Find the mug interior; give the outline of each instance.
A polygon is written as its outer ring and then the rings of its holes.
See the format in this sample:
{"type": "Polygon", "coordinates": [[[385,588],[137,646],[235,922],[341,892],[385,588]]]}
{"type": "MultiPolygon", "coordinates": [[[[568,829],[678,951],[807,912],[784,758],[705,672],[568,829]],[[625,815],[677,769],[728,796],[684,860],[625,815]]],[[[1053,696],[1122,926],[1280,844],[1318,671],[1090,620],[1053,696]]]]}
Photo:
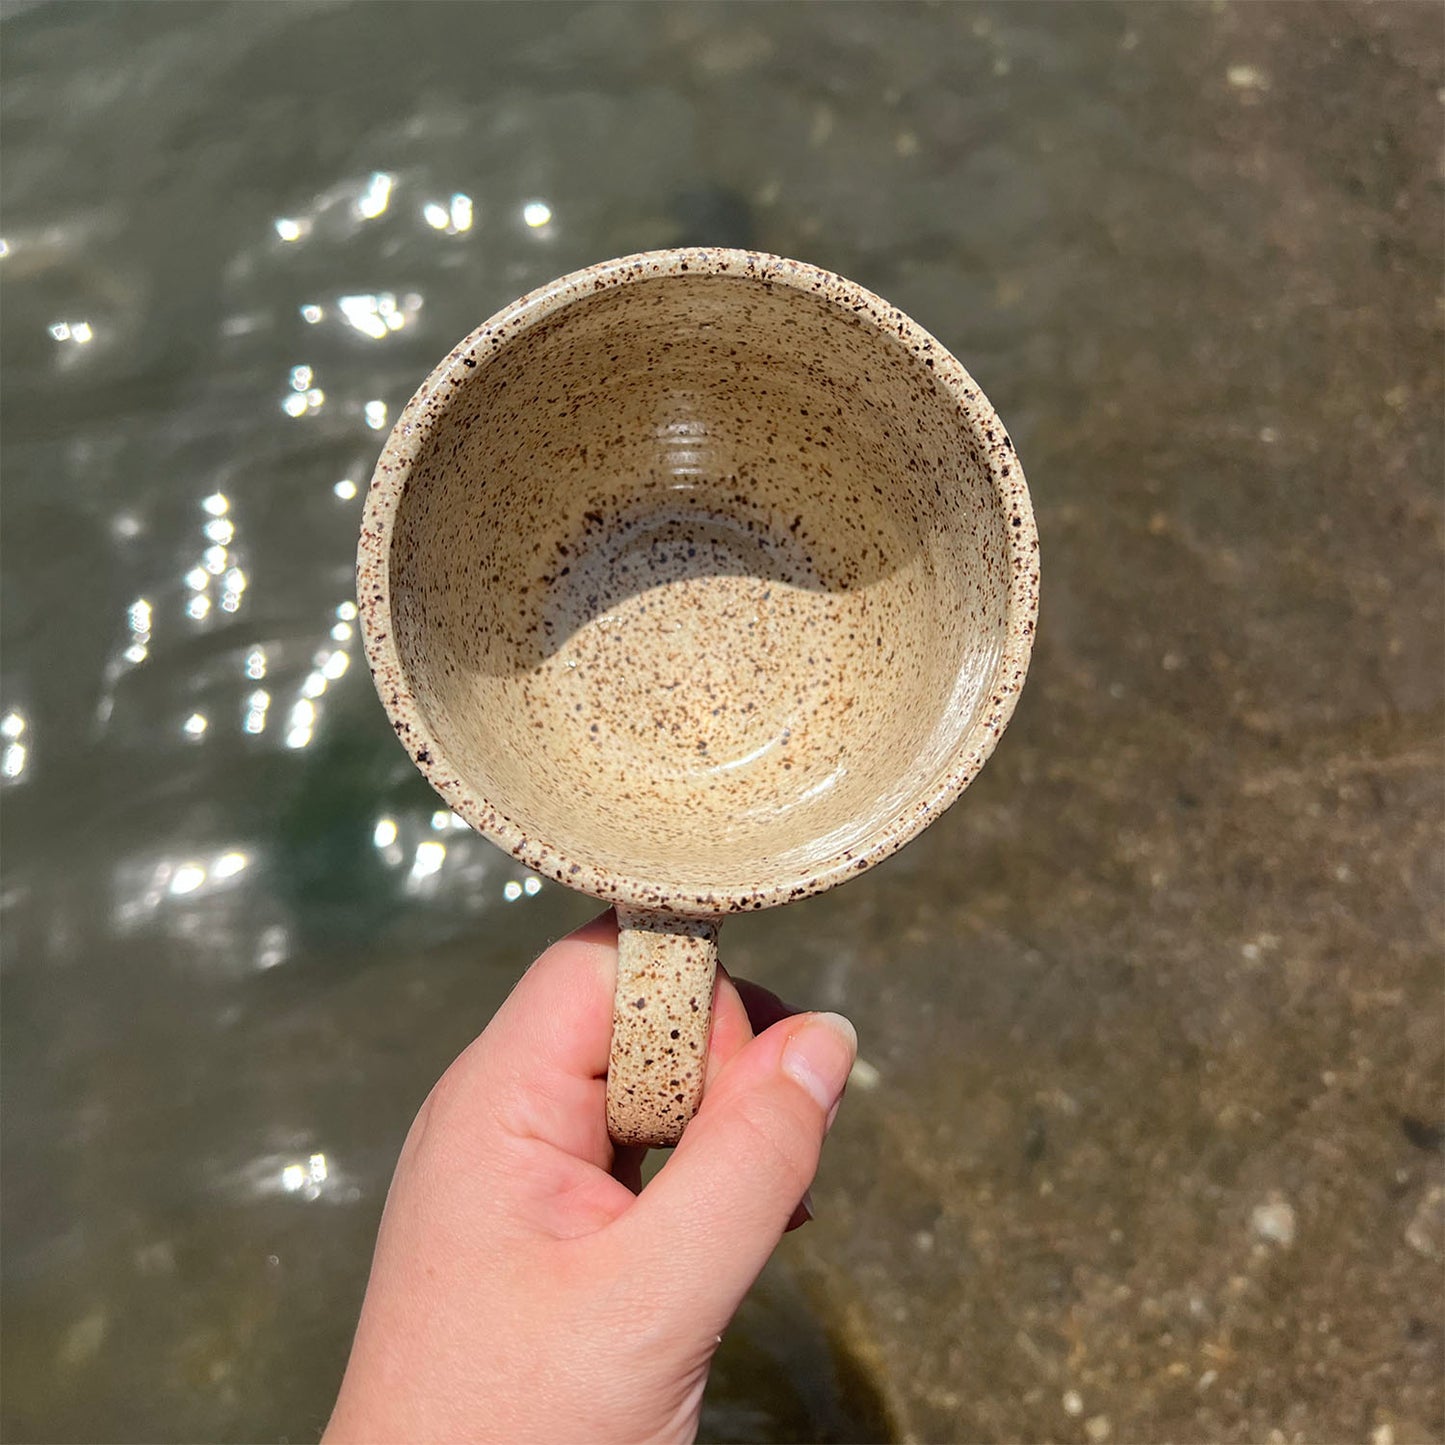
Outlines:
{"type": "Polygon", "coordinates": [[[916,330],[906,338],[831,297],[746,275],[670,274],[611,285],[538,316],[520,308],[511,325],[477,333],[432,388],[393,520],[389,557],[390,618],[404,685],[450,780],[453,805],[487,830],[542,842],[559,877],[647,880],[656,897],[737,907],[780,880],[807,881],[844,866],[944,787],[962,742],[994,701],[1010,618],[1010,529],[1021,524],[988,467],[988,452],[1006,439],[986,402],[972,408],[935,371],[947,354],[916,330]]]}

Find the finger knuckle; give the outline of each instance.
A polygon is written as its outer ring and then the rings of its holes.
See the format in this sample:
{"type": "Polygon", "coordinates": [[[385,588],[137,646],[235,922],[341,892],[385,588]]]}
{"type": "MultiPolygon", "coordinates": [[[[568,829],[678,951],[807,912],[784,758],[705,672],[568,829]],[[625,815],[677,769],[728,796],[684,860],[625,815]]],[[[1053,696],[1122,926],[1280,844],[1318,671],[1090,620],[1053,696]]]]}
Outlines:
{"type": "Polygon", "coordinates": [[[816,1167],[816,1151],[808,1131],[795,1112],[776,1099],[753,1096],[738,1100],[734,1114],[734,1126],[742,1136],[741,1146],[753,1157],[763,1161],[769,1171],[796,1185],[799,1192],[811,1182],[816,1167]]]}

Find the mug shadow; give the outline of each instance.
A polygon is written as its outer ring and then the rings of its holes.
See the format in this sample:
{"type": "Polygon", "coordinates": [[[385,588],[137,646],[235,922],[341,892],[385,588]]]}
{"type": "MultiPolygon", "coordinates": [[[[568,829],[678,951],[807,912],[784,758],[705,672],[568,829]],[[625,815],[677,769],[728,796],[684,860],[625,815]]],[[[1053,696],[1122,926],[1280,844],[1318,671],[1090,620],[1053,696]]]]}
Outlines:
{"type": "Polygon", "coordinates": [[[551,537],[533,545],[524,575],[512,578],[499,568],[475,590],[473,607],[447,610],[475,637],[488,636],[486,645],[466,650],[480,672],[492,676],[527,674],[541,668],[588,628],[644,626],[652,631],[672,624],[702,645],[746,645],[745,633],[792,614],[800,622],[826,598],[862,593],[916,563],[925,549],[905,519],[882,510],[839,505],[828,515],[829,498],[811,499],[790,513],[761,505],[742,491],[706,494],[648,493],[622,507],[599,505],[561,522],[551,537]]]}

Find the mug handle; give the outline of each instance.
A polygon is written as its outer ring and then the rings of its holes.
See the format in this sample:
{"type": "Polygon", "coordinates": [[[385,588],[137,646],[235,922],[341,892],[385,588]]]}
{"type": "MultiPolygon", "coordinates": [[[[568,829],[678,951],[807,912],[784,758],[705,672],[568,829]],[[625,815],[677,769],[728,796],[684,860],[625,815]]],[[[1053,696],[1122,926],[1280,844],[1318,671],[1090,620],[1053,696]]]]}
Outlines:
{"type": "Polygon", "coordinates": [[[676,1144],[700,1103],[707,1056],[720,919],[685,918],[664,912],[618,905],[618,969],[606,1094],[607,1127],[614,1142],[627,1145],[668,1146],[676,1144]]]}

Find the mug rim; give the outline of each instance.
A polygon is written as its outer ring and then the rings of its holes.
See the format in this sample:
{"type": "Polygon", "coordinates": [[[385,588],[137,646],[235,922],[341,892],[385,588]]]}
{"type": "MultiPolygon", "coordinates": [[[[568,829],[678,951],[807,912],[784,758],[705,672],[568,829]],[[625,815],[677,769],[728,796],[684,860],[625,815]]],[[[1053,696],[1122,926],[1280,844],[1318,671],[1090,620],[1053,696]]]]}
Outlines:
{"type": "Polygon", "coordinates": [[[810,263],[754,251],[708,247],[688,247],[632,254],[571,272],[510,302],[469,334],[435,366],[399,415],[382,449],[366,495],[357,558],[357,600],[364,650],[377,692],[394,730],[418,768],[455,813],[528,868],[566,886],[606,901],[697,917],[716,916],[786,903],[824,891],[877,865],[907,844],[954,803],[989,759],[1014,710],[1028,670],[1038,611],[1038,534],[1023,471],[1003,423],[968,371],[940,342],[899,309],[860,285],[810,263]],[[487,359],[542,321],[576,302],[620,286],[681,275],[720,276],[778,285],[816,296],[869,324],[891,343],[926,357],[936,383],[953,398],[961,419],[976,432],[987,475],[1009,519],[1004,641],[990,679],[990,703],[957,742],[941,780],[925,796],[916,796],[862,843],[833,855],[818,867],[773,875],[741,888],[692,889],[591,865],[550,840],[537,838],[466,783],[449,761],[416,703],[395,642],[391,616],[390,552],[395,520],[410,474],[434,423],[433,403],[451,386],[472,379],[487,359]]]}

